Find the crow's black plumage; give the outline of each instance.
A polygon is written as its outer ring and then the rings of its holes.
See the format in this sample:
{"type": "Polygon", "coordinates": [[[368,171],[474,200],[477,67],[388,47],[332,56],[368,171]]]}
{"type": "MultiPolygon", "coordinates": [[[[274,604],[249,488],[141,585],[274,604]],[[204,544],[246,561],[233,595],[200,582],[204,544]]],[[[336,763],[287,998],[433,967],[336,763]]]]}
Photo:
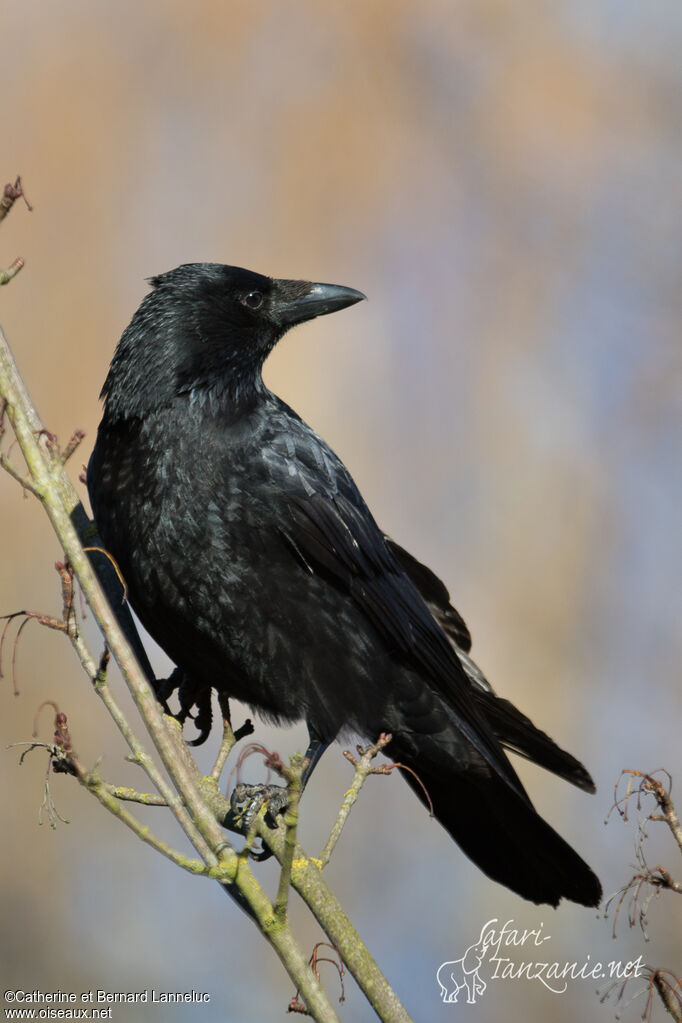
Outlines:
{"type": "Polygon", "coordinates": [[[100,534],[124,575],[131,603],[146,628],[180,668],[200,685],[215,687],[276,722],[304,719],[319,750],[345,732],[373,741],[384,731],[394,736],[386,753],[417,773],[404,775],[423,802],[425,786],[438,819],[465,851],[487,874],[530,900],[556,905],[562,896],[590,906],[598,904],[602,892],[596,876],[568,844],[537,814],[504,752],[504,745],[588,790],[594,790],[587,771],[507,701],[497,698],[469,656],[470,638],[441,581],[380,531],[346,468],[322,439],[262,383],[262,363],[274,345],[292,325],[355,303],[365,296],[352,289],[271,278],[218,264],[190,264],[151,279],[153,287],[120,340],[102,392],[106,405],[88,472],[88,488],[100,534]]]}

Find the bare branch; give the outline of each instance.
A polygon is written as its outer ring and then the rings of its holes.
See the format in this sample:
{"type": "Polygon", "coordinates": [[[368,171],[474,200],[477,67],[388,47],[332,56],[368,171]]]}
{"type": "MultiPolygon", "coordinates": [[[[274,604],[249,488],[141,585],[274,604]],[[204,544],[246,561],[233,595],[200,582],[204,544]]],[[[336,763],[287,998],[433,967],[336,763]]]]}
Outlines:
{"type": "Polygon", "coordinates": [[[668,1012],[677,1023],[682,1023],[682,982],[667,970],[652,970],[651,980],[663,1003],[668,1012]]]}
{"type": "Polygon", "coordinates": [[[8,284],[20,271],[25,265],[24,261],[22,257],[16,257],[7,269],[0,270],[0,286],[8,284]]]}
{"type": "Polygon", "coordinates": [[[12,462],[4,453],[0,452],[0,466],[21,485],[24,490],[28,490],[36,496],[41,497],[40,492],[33,480],[16,469],[12,462]]]}
{"type": "MultiPolygon", "coordinates": [[[[669,970],[657,969],[647,966],[644,969],[644,974],[648,979],[647,986],[636,991],[625,1005],[629,1005],[636,999],[646,995],[646,999],[643,1010],[640,1015],[641,1020],[650,1021],[652,1017],[656,993],[660,997],[667,1011],[677,1023],[682,1023],[682,983],[669,970]]],[[[626,993],[635,978],[629,977],[622,981],[616,981],[608,986],[601,995],[600,1002],[605,1003],[617,990],[616,1003],[622,1002],[626,993]]]]}
{"type": "MultiPolygon", "coordinates": [[[[5,185],[0,202],[0,223],[4,220],[18,198],[23,198],[28,210],[31,212],[32,208],[24,193],[20,176],[18,176],[14,184],[9,183],[5,185]]],[[[4,285],[10,282],[24,266],[24,260],[20,257],[16,257],[8,268],[0,271],[0,286],[4,285]]]]}
{"type": "MultiPolygon", "coordinates": [[[[187,857],[153,834],[148,826],[144,825],[125,808],[114,794],[115,788],[103,782],[94,768],[87,772],[78,761],[73,760],[77,776],[82,785],[90,791],[106,809],[124,823],[136,836],[176,864],[191,873],[209,876],[209,870],[203,860],[187,857]]],[[[147,802],[143,798],[137,802],[147,802]]]]}
{"type": "Polygon", "coordinates": [[[296,845],[296,837],[302,781],[302,777],[306,761],[300,754],[294,754],[291,758],[290,765],[281,771],[287,783],[288,789],[288,802],[283,818],[285,829],[284,850],[277,893],[274,906],[275,918],[282,920],[286,919],[287,913],[289,887],[291,883],[291,871],[296,845]]]}
{"type": "Polygon", "coordinates": [[[76,450],[84,438],[86,433],[80,429],[76,429],[72,435],[66,446],[61,453],[60,457],[63,465],[66,463],[76,450]]]}
{"type": "MultiPolygon", "coordinates": [[[[318,980],[320,979],[319,964],[323,962],[333,965],[337,969],[341,991],[339,1003],[345,1002],[344,969],[343,962],[336,947],[326,942],[318,942],[314,947],[310,959],[310,964],[318,980]],[[334,957],[324,956],[318,951],[322,948],[330,949],[334,957]]],[[[309,1015],[307,1008],[300,998],[300,993],[297,989],[287,1008],[287,1012],[305,1015],[309,1015]]]]}
{"type": "Polygon", "coordinates": [[[355,803],[367,777],[371,774],[384,774],[392,772],[392,765],[373,766],[372,761],[391,740],[391,735],[384,733],[379,738],[376,744],[365,748],[357,747],[361,758],[357,761],[349,751],[344,751],[344,755],[355,767],[355,773],[350,787],[345,794],[340,810],[329,837],[320,857],[320,869],[324,868],[328,863],[352,808],[355,803]]]}
{"type": "MultiPolygon", "coordinates": [[[[662,813],[648,812],[638,821],[635,842],[635,856],[640,869],[621,889],[607,901],[604,916],[608,916],[609,907],[617,899],[612,932],[615,939],[616,926],[621,909],[629,895],[628,922],[631,928],[638,922],[647,941],[647,913],[652,898],[665,888],[682,895],[682,885],[672,877],[668,870],[660,864],[653,868],[648,867],[644,851],[644,843],[647,836],[646,824],[650,821],[666,823],[682,850],[680,822],[670,796],[672,778],[668,771],[661,769],[648,774],[631,769],[621,771],[614,788],[614,799],[607,820],[615,809],[624,821],[628,821],[633,799],[638,813],[642,814],[644,801],[647,796],[652,796],[662,813]],[[656,774],[664,775],[667,785],[655,777],[656,774]]],[[[642,1019],[651,1019],[656,994],[660,998],[668,1012],[678,1023],[682,1023],[682,980],[667,970],[647,966],[645,970],[649,980],[647,988],[636,992],[634,998],[647,994],[642,1019]]],[[[632,977],[609,986],[601,1000],[607,999],[614,990],[618,990],[617,1001],[621,1001],[632,977]]]]}
{"type": "Polygon", "coordinates": [[[4,220],[18,198],[23,198],[28,210],[32,211],[33,209],[24,192],[21,177],[17,176],[14,185],[8,183],[5,185],[2,196],[0,199],[0,223],[4,220]]]}
{"type": "Polygon", "coordinates": [[[251,720],[247,719],[237,731],[233,732],[230,718],[228,698],[223,693],[219,691],[218,699],[221,710],[223,725],[223,735],[218,754],[210,776],[218,783],[230,753],[237,741],[242,738],[253,733],[254,729],[251,720]]]}
{"type": "Polygon", "coordinates": [[[653,795],[659,807],[663,811],[662,815],[649,814],[647,819],[653,821],[666,821],[682,853],[682,827],[671,798],[672,778],[669,772],[662,768],[648,774],[632,769],[626,769],[621,772],[614,788],[614,802],[609,813],[616,809],[624,820],[628,821],[628,808],[630,800],[636,796],[636,805],[639,812],[642,808],[642,798],[648,794],[653,795]],[[622,781],[627,778],[625,794],[619,796],[618,791],[622,781]],[[658,779],[653,776],[656,774],[664,774],[667,780],[667,787],[658,779]],[[639,784],[635,785],[636,779],[640,779],[639,784]]]}

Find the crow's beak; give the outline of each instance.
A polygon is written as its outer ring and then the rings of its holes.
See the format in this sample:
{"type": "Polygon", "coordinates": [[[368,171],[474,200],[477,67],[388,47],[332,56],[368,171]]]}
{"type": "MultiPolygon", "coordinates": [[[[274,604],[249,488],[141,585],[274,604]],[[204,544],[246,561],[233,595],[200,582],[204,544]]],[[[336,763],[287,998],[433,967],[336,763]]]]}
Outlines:
{"type": "Polygon", "coordinates": [[[340,310],[367,298],[362,292],[346,287],[328,284],[297,281],[280,281],[280,297],[276,305],[278,319],[283,326],[289,327],[313,318],[340,310]]]}

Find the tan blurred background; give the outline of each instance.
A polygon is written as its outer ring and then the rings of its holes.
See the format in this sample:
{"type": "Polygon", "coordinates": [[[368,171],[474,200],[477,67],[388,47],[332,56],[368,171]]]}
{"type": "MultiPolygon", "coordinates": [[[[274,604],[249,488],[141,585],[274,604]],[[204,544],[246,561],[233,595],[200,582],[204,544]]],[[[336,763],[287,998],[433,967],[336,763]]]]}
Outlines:
{"type": "MultiPolygon", "coordinates": [[[[520,767],[535,802],[598,870],[609,894],[631,875],[634,827],[603,822],[620,768],[668,766],[680,782],[680,502],[682,147],[682,12],[676,0],[645,5],[599,0],[549,4],[500,0],[360,2],[150,3],[25,0],[2,9],[2,182],[21,172],[35,211],[15,208],[0,232],[2,266],[21,253],[27,268],[0,296],[0,318],[45,424],[65,441],[76,426],[88,434],[71,467],[74,478],[90,453],[99,416],[98,393],[117,339],[144,294],[146,277],[194,259],[233,263],[279,276],[316,278],[361,288],[370,302],[293,332],[268,361],[266,378],[341,454],[385,529],[442,575],[474,634],[474,651],[495,685],[591,767],[599,792],[590,798],[532,768],[520,767]]],[[[18,651],[19,698],[13,697],[6,656],[1,693],[0,971],[3,989],[208,990],[210,1006],[113,1011],[116,1020],[257,1021],[279,1017],[293,993],[287,977],[247,920],[208,883],[182,874],[141,846],[68,779],[52,778],[52,791],[66,824],[37,826],[46,761],[35,752],[21,767],[8,743],[29,738],[37,704],[52,697],[67,711],[77,751],[112,780],[143,786],[64,639],[31,623],[18,651]]],[[[671,895],[652,906],[649,944],[622,920],[614,942],[610,922],[578,907],[535,908],[490,882],[464,858],[397,777],[369,783],[328,869],[331,884],[416,1020],[612,1019],[615,1008],[598,1004],[595,981],[574,981],[562,996],[536,982],[492,980],[479,1005],[442,1006],[434,976],[440,962],[460,956],[491,917],[534,928],[543,922],[558,962],[636,959],[681,970],[680,915],[671,895]]],[[[40,509],[4,474],[0,478],[0,613],[28,607],[58,613],[57,544],[40,509]]],[[[327,754],[305,798],[302,833],[311,854],[320,849],[350,776],[338,749],[327,754]]],[[[650,859],[677,868],[672,841],[653,826],[650,859]]],[[[257,734],[284,755],[303,745],[303,732],[257,734]]],[[[374,1019],[350,981],[343,1019],[374,1019]]],[[[295,924],[309,948],[320,933],[297,904],[295,924]]],[[[165,674],[168,662],[152,646],[155,668],[165,674]]],[[[274,868],[258,869],[272,889],[274,868]]]]}

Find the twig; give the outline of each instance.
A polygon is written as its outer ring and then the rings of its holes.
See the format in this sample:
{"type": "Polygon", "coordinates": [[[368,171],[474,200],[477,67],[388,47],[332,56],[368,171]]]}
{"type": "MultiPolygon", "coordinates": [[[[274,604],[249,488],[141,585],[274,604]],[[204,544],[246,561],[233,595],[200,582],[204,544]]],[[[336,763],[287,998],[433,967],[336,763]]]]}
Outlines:
{"type": "Polygon", "coordinates": [[[0,199],[0,222],[2,222],[5,218],[18,198],[23,198],[26,205],[29,211],[33,209],[24,192],[21,177],[17,176],[14,185],[8,183],[5,185],[2,196],[0,199]]]}
{"type": "Polygon", "coordinates": [[[116,786],[102,781],[101,783],[105,790],[113,797],[121,801],[135,802],[141,804],[149,806],[159,806],[166,807],[168,805],[161,795],[150,793],[144,793],[138,792],[126,786],[116,786]]]}
{"type": "Polygon", "coordinates": [[[211,773],[211,777],[218,781],[220,778],[225,765],[231,751],[237,741],[236,737],[232,729],[230,720],[223,716],[223,734],[219,750],[213,767],[211,773]]]}
{"type": "Polygon", "coordinates": [[[624,886],[617,891],[606,903],[604,914],[606,918],[611,905],[617,898],[612,931],[614,939],[619,915],[628,895],[630,899],[627,917],[629,926],[633,927],[637,920],[647,941],[647,915],[651,899],[662,890],[667,889],[682,895],[682,884],[673,878],[669,871],[660,864],[653,868],[648,865],[644,850],[644,841],[647,837],[646,824],[650,821],[667,823],[678,844],[680,840],[680,823],[670,796],[672,781],[670,774],[663,769],[649,774],[628,768],[619,775],[614,788],[614,800],[607,816],[607,821],[615,809],[624,821],[628,821],[631,804],[634,798],[637,811],[642,813],[644,796],[653,795],[658,806],[663,810],[663,814],[649,813],[639,822],[635,844],[635,855],[639,869],[624,886]],[[667,778],[667,788],[661,781],[654,777],[654,773],[663,773],[667,778]],[[624,779],[626,781],[624,793],[619,794],[624,779]]]}
{"type": "MultiPolygon", "coordinates": [[[[310,959],[310,964],[318,980],[320,979],[319,963],[325,962],[334,966],[338,974],[341,991],[339,1003],[345,1002],[344,969],[343,962],[337,948],[327,942],[318,942],[314,947],[310,959]],[[319,948],[329,948],[336,957],[323,956],[319,954],[319,948]]],[[[300,993],[297,989],[287,1008],[287,1013],[295,1013],[303,1015],[309,1015],[307,1008],[300,998],[300,993]]]]}
{"type": "MultiPolygon", "coordinates": [[[[649,978],[646,987],[638,989],[629,1001],[624,1003],[627,1006],[642,996],[647,995],[644,1008],[640,1015],[641,1020],[652,1020],[655,995],[658,994],[668,1012],[677,1023],[682,1023],[682,986],[680,980],[674,976],[671,971],[663,969],[655,969],[649,966],[644,966],[644,975],[649,978]]],[[[609,985],[600,997],[600,1002],[604,1004],[617,990],[616,1003],[622,1002],[626,992],[635,978],[629,977],[622,981],[616,981],[609,985]]],[[[618,1011],[617,1018],[621,1017],[618,1011]]]]}
{"type": "Polygon", "coordinates": [[[106,558],[113,568],[123,591],[122,600],[123,605],[127,602],[127,586],[118,564],[111,554],[107,550],[101,546],[85,546],[82,550],[86,553],[101,553],[106,558]]]}
{"type": "Polygon", "coordinates": [[[659,995],[667,1011],[677,1023],[682,1023],[682,985],[680,979],[675,977],[669,970],[652,970],[651,981],[659,995]],[[673,984],[669,978],[672,978],[673,984]]]}
{"type": "MultiPolygon", "coordinates": [[[[9,183],[5,185],[2,196],[0,199],[0,223],[4,220],[17,199],[21,197],[23,198],[29,211],[33,210],[25,195],[19,175],[13,185],[9,183]]],[[[16,257],[8,268],[0,271],[0,286],[4,285],[10,282],[24,266],[24,260],[20,257],[16,257]]]]}
{"type": "MultiPolygon", "coordinates": [[[[646,824],[651,821],[667,823],[682,852],[682,828],[670,795],[672,780],[670,773],[663,768],[649,774],[627,768],[621,772],[614,787],[614,799],[606,820],[615,809],[624,821],[628,821],[633,797],[638,812],[642,812],[644,797],[652,794],[662,813],[649,813],[638,821],[635,843],[635,855],[641,870],[606,903],[605,918],[614,899],[618,898],[612,930],[614,939],[619,914],[629,893],[628,923],[632,927],[638,919],[646,940],[648,936],[646,928],[648,908],[652,898],[665,888],[682,895],[682,884],[675,880],[666,868],[659,864],[653,869],[648,866],[644,851],[644,842],[647,837],[646,824]],[[653,775],[662,773],[667,781],[667,786],[653,775]],[[626,780],[624,794],[619,794],[623,780],[626,780]],[[648,886],[650,890],[643,898],[648,886]]],[[[660,997],[667,1011],[678,1023],[682,1023],[682,981],[668,970],[646,966],[649,981],[647,988],[636,993],[635,997],[647,993],[642,1019],[649,1020],[652,1015],[656,993],[660,997]]],[[[601,1000],[608,998],[614,989],[619,988],[617,1001],[621,1000],[631,978],[627,978],[624,982],[610,985],[601,1000]]]]}
{"type": "Polygon", "coordinates": [[[40,493],[32,479],[28,476],[23,474],[17,470],[9,458],[4,453],[0,452],[0,466],[21,485],[24,490],[28,490],[36,496],[41,497],[40,493]]]}
{"type": "Polygon", "coordinates": [[[15,636],[12,649],[11,671],[14,695],[18,695],[19,693],[16,677],[16,665],[19,642],[24,629],[30,620],[36,620],[42,625],[51,629],[67,632],[66,626],[62,621],[51,616],[31,611],[24,610],[0,616],[0,620],[5,619],[7,620],[0,636],[0,678],[3,678],[2,659],[7,631],[12,621],[18,617],[23,617],[24,621],[20,625],[15,636]]]}
{"type": "Polygon", "coordinates": [[[237,741],[231,725],[229,708],[229,704],[227,699],[221,691],[218,696],[222,719],[223,727],[223,733],[219,750],[211,772],[211,776],[216,782],[220,780],[221,775],[230,753],[237,741]]]}
{"type": "Polygon", "coordinates": [[[72,435],[66,446],[61,453],[60,457],[62,464],[65,464],[73,454],[81,443],[85,436],[85,432],[80,429],[76,429],[72,435]]]}
{"type": "Polygon", "coordinates": [[[643,795],[652,794],[662,811],[662,815],[650,814],[647,819],[654,821],[666,821],[682,853],[682,825],[678,816],[671,798],[672,778],[669,772],[662,768],[650,773],[645,773],[632,769],[626,769],[622,771],[617,780],[614,790],[614,802],[609,813],[616,809],[623,819],[627,821],[629,800],[636,795],[637,799],[637,809],[641,810],[643,795]],[[618,790],[621,782],[624,777],[628,778],[625,794],[619,797],[618,790]],[[653,776],[658,773],[663,773],[667,779],[667,787],[660,781],[653,776]],[[640,778],[639,785],[633,789],[633,783],[640,778]]]}
{"type": "Polygon", "coordinates": [[[288,786],[288,803],[283,816],[283,821],[285,828],[284,851],[281,863],[281,868],[277,894],[274,905],[275,917],[282,921],[286,919],[288,902],[288,895],[291,882],[291,872],[296,846],[296,838],[303,771],[306,761],[300,754],[294,754],[291,758],[289,767],[284,768],[283,774],[288,786]]]}
{"type": "Polygon", "coordinates": [[[654,877],[651,881],[652,884],[656,884],[660,887],[669,889],[679,894],[682,894],[682,884],[674,879],[666,869],[659,864],[654,871],[654,877]]]}
{"type": "Polygon", "coordinates": [[[16,257],[7,269],[0,270],[0,286],[8,284],[20,271],[25,265],[23,257],[16,257]]]}
{"type": "Polygon", "coordinates": [[[649,940],[648,929],[648,911],[652,899],[660,893],[661,889],[668,888],[676,891],[680,887],[661,866],[652,869],[647,865],[642,845],[638,844],[635,849],[635,854],[641,869],[632,876],[628,883],[621,888],[607,900],[604,909],[604,918],[608,920],[608,914],[613,903],[617,899],[612,928],[612,936],[615,940],[618,920],[626,899],[630,896],[627,918],[628,925],[631,929],[638,921],[646,942],[649,940]]]}
{"type": "MultiPolygon", "coordinates": [[[[215,876],[215,871],[211,874],[203,860],[187,857],[156,836],[121,804],[115,793],[115,787],[103,782],[94,768],[90,772],[84,769],[77,759],[72,759],[79,780],[83,786],[91,792],[106,809],[124,823],[137,837],[180,867],[192,873],[207,876],[215,876]]],[[[135,801],[149,803],[143,796],[135,801]]],[[[229,880],[229,875],[226,874],[225,881],[229,880]]]]}
{"type": "Polygon", "coordinates": [[[393,769],[387,765],[376,767],[371,764],[377,755],[391,741],[392,735],[383,733],[379,738],[376,744],[365,748],[357,747],[361,758],[357,761],[349,751],[344,751],[344,756],[356,767],[351,785],[345,794],[340,810],[329,837],[320,857],[320,868],[323,869],[328,863],[350,813],[369,774],[388,773],[393,769]]]}

